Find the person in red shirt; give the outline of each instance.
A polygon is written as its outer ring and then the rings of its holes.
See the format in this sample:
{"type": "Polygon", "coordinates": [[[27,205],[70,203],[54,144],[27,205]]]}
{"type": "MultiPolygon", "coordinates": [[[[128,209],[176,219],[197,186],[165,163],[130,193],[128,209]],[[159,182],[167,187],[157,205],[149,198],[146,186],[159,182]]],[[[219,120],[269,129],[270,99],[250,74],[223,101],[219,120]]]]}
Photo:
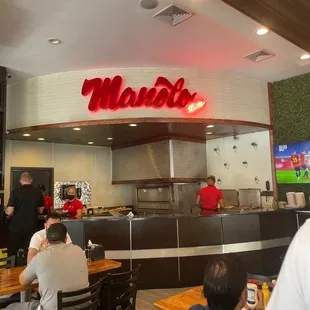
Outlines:
{"type": "Polygon", "coordinates": [[[292,155],[290,159],[291,161],[292,167],[295,171],[297,179],[299,180],[301,175],[300,167],[301,165],[299,156],[297,155],[295,149],[292,153],[292,155]]]}
{"type": "Polygon", "coordinates": [[[215,187],[215,177],[211,175],[207,178],[207,182],[208,186],[201,189],[200,190],[197,197],[196,203],[197,205],[201,204],[202,208],[202,212],[201,213],[202,215],[211,214],[215,214],[217,213],[218,203],[222,209],[224,208],[224,204],[223,195],[221,191],[215,187]]]}
{"type": "Polygon", "coordinates": [[[63,207],[63,212],[65,213],[69,213],[70,215],[69,219],[80,219],[82,218],[82,214],[83,206],[80,200],[76,198],[77,196],[76,188],[72,186],[67,189],[67,196],[68,200],[65,203],[63,207]]]}
{"type": "Polygon", "coordinates": [[[43,184],[39,184],[37,188],[42,192],[44,199],[44,207],[43,214],[46,215],[51,213],[52,211],[53,213],[53,200],[50,196],[46,195],[45,191],[45,186],[43,184]]]}
{"type": "Polygon", "coordinates": [[[302,150],[300,156],[299,155],[301,167],[304,171],[304,175],[303,177],[305,180],[308,179],[308,166],[305,160],[305,150],[302,150]]]}

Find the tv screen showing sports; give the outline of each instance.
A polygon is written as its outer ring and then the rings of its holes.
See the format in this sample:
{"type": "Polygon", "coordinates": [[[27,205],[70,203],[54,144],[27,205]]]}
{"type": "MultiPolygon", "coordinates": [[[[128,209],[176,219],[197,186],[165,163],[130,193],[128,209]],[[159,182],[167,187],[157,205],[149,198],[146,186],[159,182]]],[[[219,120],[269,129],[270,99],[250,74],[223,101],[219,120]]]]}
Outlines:
{"type": "Polygon", "coordinates": [[[308,172],[310,164],[310,141],[305,141],[296,143],[281,145],[275,145],[274,148],[275,160],[275,164],[277,183],[310,183],[309,175],[308,172]]]}

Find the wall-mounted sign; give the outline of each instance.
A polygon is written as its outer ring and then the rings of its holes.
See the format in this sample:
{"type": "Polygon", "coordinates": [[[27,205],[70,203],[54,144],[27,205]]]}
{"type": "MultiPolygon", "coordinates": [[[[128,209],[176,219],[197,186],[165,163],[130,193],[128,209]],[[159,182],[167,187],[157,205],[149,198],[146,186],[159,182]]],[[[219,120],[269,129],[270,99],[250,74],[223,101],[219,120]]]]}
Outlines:
{"type": "Polygon", "coordinates": [[[116,76],[112,79],[106,77],[103,81],[101,78],[95,78],[90,80],[86,79],[84,81],[81,92],[83,96],[91,96],[88,105],[88,110],[94,112],[100,110],[114,110],[128,108],[137,108],[141,107],[160,108],[164,107],[181,109],[188,113],[193,113],[200,109],[206,104],[206,100],[195,101],[196,93],[190,93],[188,89],[184,88],[184,79],[180,78],[173,84],[167,79],[163,77],[158,77],[153,87],[149,88],[143,87],[137,91],[129,87],[122,90],[123,80],[122,76],[116,76]]]}

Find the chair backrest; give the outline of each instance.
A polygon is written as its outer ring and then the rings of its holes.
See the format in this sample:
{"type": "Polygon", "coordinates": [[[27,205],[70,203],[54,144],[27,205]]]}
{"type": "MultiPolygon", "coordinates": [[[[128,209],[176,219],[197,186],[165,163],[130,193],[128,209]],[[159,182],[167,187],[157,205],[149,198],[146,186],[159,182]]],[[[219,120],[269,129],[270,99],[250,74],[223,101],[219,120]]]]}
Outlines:
{"type": "Polygon", "coordinates": [[[6,257],[0,258],[0,269],[6,269],[15,267],[16,261],[16,260],[15,256],[10,256],[12,257],[6,257]]]}
{"type": "Polygon", "coordinates": [[[59,310],[71,307],[76,307],[79,309],[88,310],[93,309],[91,310],[96,310],[98,306],[99,299],[102,283],[102,278],[98,282],[86,288],[79,290],[67,292],[58,291],[57,296],[57,306],[58,310],[59,310]]]}
{"type": "Polygon", "coordinates": [[[109,310],[115,309],[117,306],[121,306],[124,309],[135,309],[136,303],[137,286],[138,278],[139,273],[141,265],[138,265],[138,267],[131,271],[122,273],[112,274],[107,274],[107,291],[108,295],[107,300],[107,305],[109,310]]]}

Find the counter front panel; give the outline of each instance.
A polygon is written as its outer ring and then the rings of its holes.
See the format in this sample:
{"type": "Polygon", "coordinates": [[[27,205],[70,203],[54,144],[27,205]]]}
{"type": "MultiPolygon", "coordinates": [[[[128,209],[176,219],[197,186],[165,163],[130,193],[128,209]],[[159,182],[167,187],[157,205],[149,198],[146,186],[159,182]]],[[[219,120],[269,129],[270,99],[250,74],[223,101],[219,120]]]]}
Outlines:
{"type": "Polygon", "coordinates": [[[73,240],[79,245],[85,246],[89,238],[94,243],[102,244],[105,248],[107,258],[123,261],[125,267],[132,268],[141,263],[140,288],[159,288],[202,285],[204,268],[208,259],[227,253],[236,253],[243,262],[247,272],[270,276],[278,274],[283,258],[292,238],[297,230],[296,215],[294,211],[279,211],[277,212],[261,212],[233,215],[197,216],[161,216],[157,217],[108,219],[104,218],[92,219],[87,219],[80,221],[64,221],[73,240]]]}

